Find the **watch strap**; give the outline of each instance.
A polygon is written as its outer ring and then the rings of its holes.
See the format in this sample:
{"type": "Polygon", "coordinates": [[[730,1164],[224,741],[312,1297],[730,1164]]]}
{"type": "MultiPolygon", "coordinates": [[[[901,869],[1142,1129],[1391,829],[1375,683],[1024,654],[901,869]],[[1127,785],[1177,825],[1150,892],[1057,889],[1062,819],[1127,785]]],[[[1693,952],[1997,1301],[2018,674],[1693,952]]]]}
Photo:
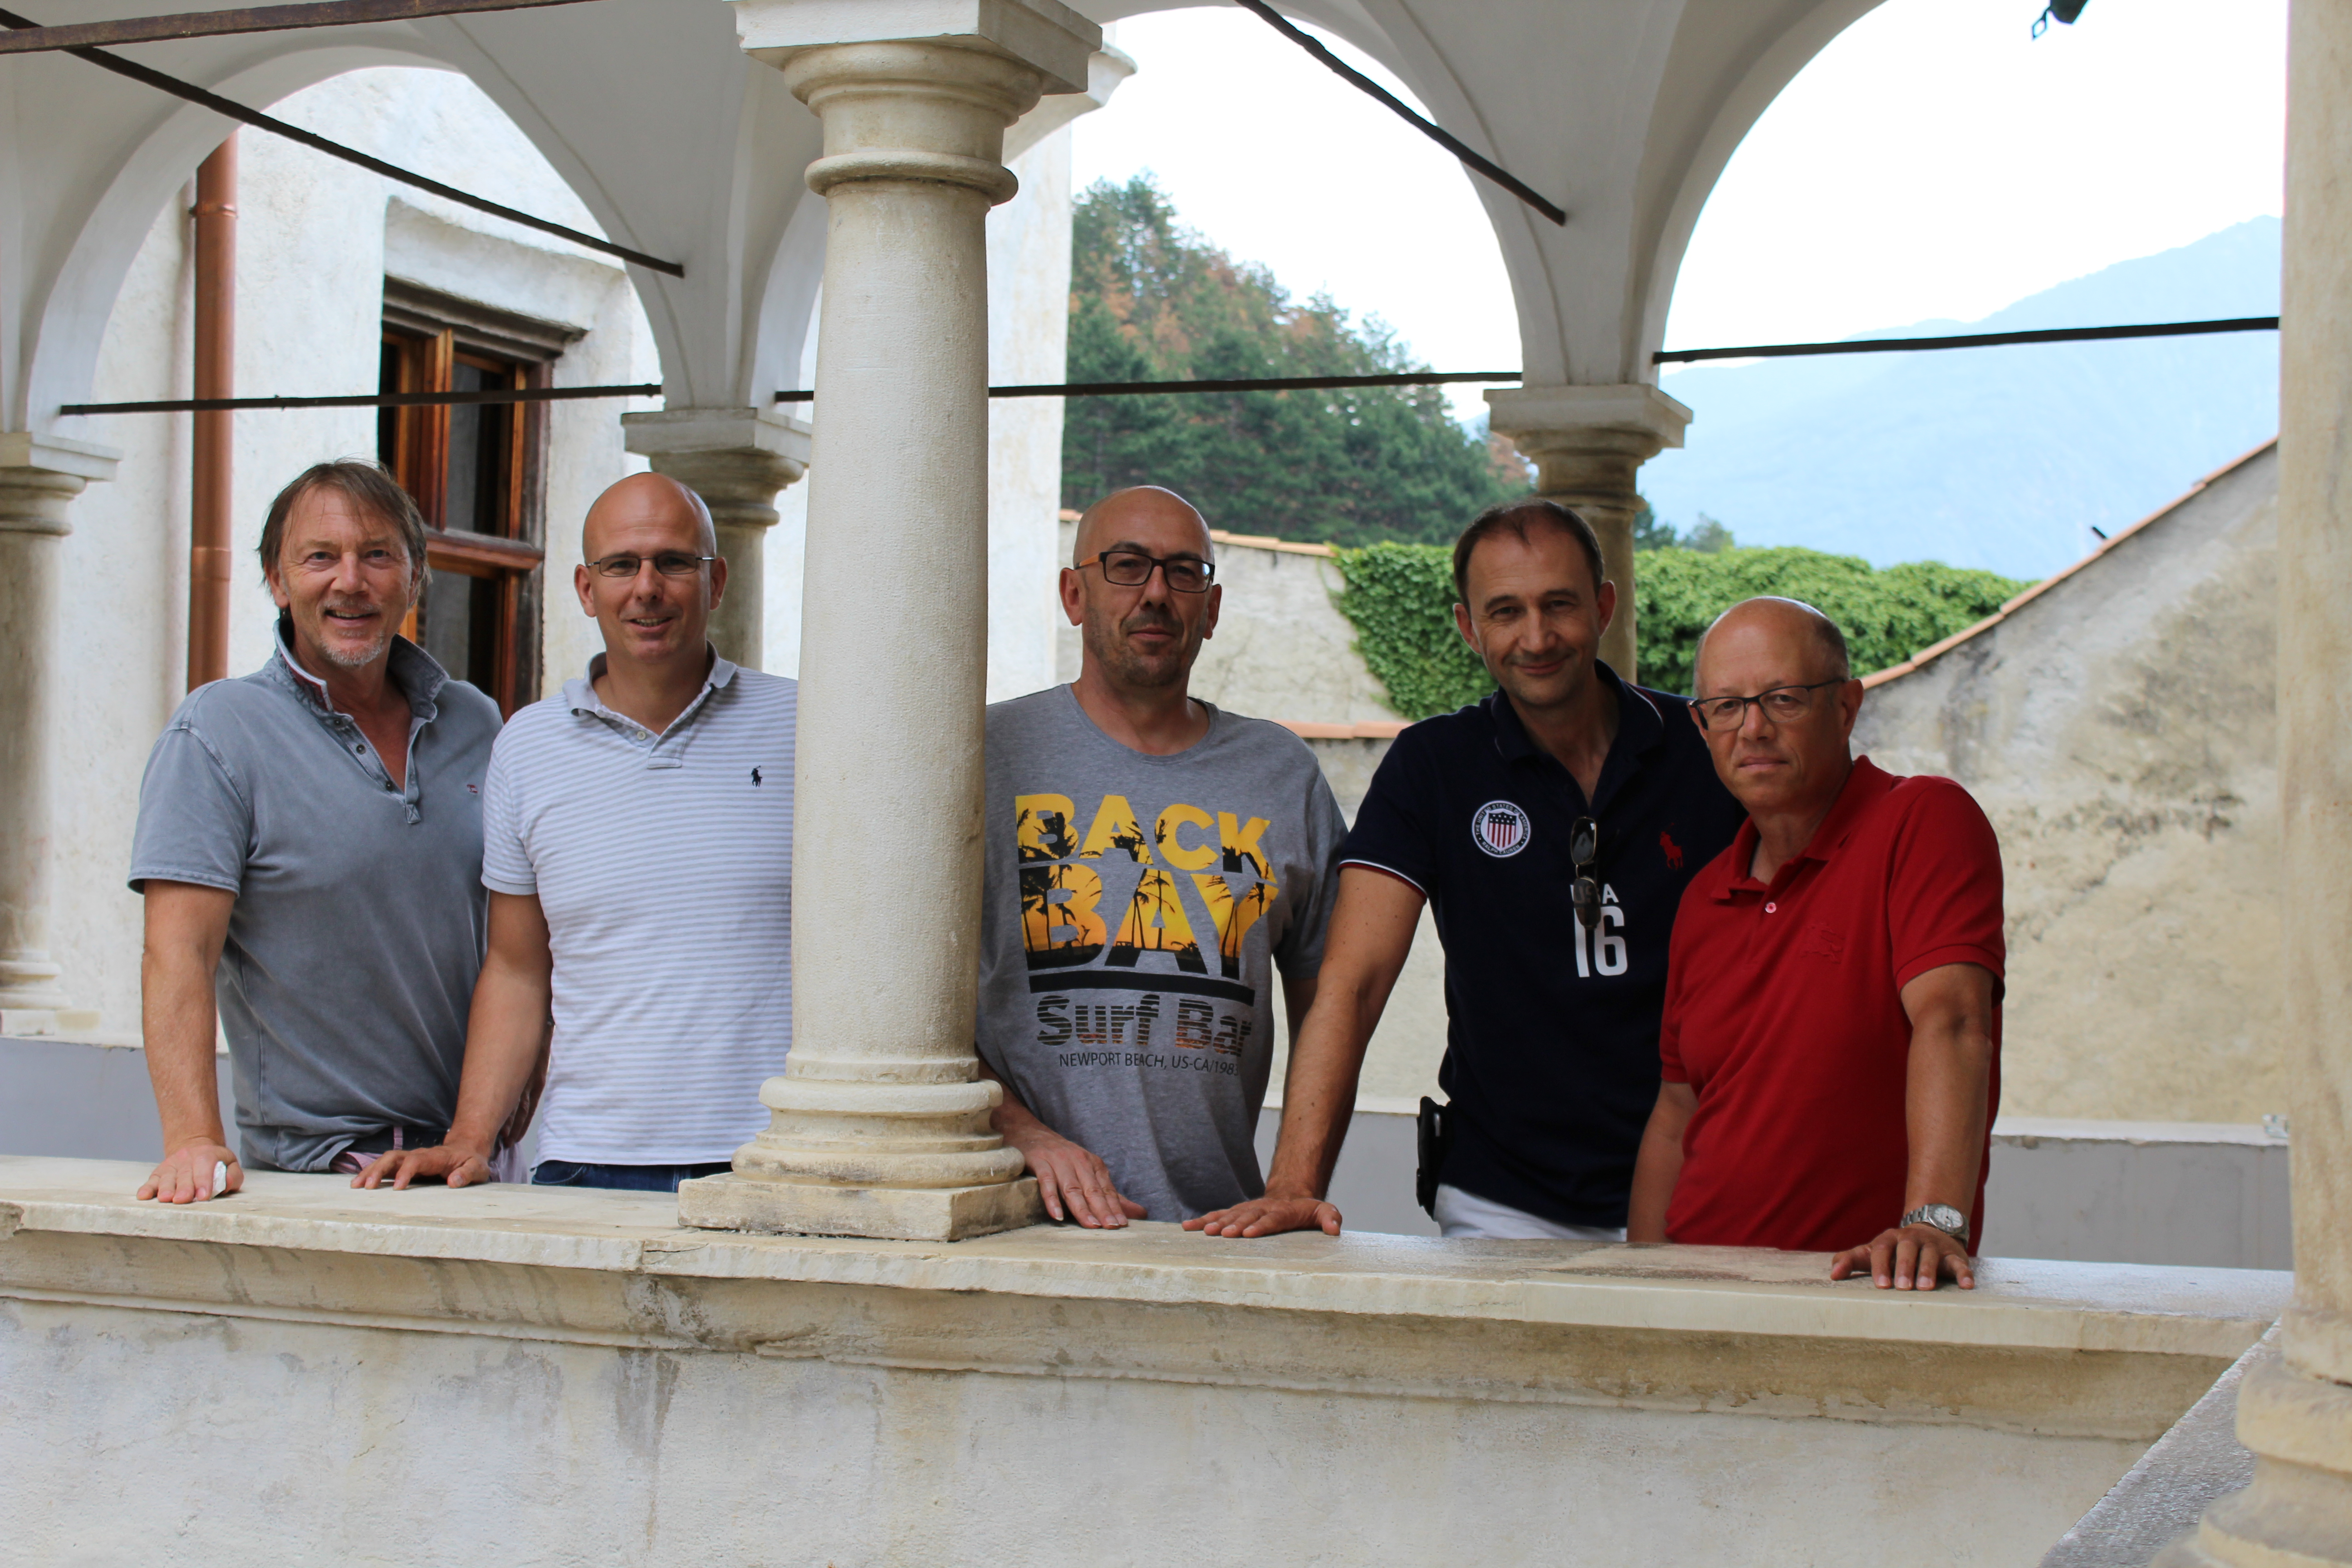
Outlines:
{"type": "Polygon", "coordinates": [[[1941,1204],[1922,1205],[1906,1214],[1901,1222],[1902,1226],[1925,1225],[1943,1232],[1965,1247],[1969,1244],[1969,1226],[1964,1215],[1960,1217],[1957,1226],[1940,1222],[1934,1215],[1937,1210],[1947,1210],[1958,1215],[1959,1211],[1941,1204]]]}

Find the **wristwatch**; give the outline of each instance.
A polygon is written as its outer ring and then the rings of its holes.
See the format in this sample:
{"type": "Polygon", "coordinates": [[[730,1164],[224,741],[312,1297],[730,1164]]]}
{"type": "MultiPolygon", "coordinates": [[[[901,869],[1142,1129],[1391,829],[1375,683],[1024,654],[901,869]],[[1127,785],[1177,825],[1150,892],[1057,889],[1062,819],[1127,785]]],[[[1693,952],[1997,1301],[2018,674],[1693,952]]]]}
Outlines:
{"type": "Polygon", "coordinates": [[[1966,1215],[1951,1205],[1931,1202],[1917,1207],[1904,1215],[1901,1222],[1902,1226],[1924,1225],[1938,1229],[1960,1243],[1965,1247],[1969,1243],[1969,1226],[1966,1215]]]}

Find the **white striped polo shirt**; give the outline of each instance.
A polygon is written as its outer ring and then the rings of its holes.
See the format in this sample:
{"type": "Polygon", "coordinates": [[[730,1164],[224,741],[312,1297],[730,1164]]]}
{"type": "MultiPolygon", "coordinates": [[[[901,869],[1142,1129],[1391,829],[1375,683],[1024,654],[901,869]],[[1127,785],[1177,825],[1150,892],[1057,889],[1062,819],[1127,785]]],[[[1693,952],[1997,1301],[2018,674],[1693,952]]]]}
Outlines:
{"type": "Polygon", "coordinates": [[[769,1122],[757,1093],[765,1078],[782,1072],[791,1037],[791,865],[797,683],[717,659],[697,700],[659,736],[604,705],[592,684],[604,664],[602,653],[562,693],[518,711],[499,736],[485,784],[483,884],[494,892],[539,896],[551,934],[554,1037],[537,1148],[541,1160],[660,1165],[725,1161],[769,1122]]]}

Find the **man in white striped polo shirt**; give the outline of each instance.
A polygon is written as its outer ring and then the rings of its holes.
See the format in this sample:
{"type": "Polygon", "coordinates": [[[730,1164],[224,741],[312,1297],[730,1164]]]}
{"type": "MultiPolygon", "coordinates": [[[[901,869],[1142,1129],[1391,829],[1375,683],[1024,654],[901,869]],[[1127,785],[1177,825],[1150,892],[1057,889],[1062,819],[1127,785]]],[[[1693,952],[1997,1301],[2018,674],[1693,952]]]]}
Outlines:
{"type": "Polygon", "coordinates": [[[519,711],[499,736],[485,783],[483,882],[491,894],[487,957],[474,994],[457,1111],[445,1143],[379,1161],[359,1184],[442,1177],[454,1187],[488,1180],[491,1141],[523,1091],[551,1010],[555,1030],[532,1178],[537,1184],[660,1190],[729,1168],[733,1152],[766,1126],[758,1088],[782,1068],[790,1041],[790,888],[796,682],[733,666],[708,645],[706,625],[727,584],[708,509],[691,490],[667,477],[642,473],[610,487],[589,511],[576,586],[583,610],[598,621],[606,648],[564,692],[519,711]]]}

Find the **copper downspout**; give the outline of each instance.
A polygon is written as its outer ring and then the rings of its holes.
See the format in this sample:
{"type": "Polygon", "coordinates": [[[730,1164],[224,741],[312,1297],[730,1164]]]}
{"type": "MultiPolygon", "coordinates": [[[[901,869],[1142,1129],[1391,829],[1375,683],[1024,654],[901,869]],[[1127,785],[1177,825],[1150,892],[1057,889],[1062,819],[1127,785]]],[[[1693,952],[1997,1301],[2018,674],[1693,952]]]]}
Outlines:
{"type": "MultiPolygon", "coordinates": [[[[187,668],[188,689],[226,677],[231,575],[233,413],[220,411],[194,413],[187,668]]],[[[237,136],[234,132],[199,165],[194,209],[194,343],[193,395],[196,399],[234,397],[234,369],[237,136]]]]}

